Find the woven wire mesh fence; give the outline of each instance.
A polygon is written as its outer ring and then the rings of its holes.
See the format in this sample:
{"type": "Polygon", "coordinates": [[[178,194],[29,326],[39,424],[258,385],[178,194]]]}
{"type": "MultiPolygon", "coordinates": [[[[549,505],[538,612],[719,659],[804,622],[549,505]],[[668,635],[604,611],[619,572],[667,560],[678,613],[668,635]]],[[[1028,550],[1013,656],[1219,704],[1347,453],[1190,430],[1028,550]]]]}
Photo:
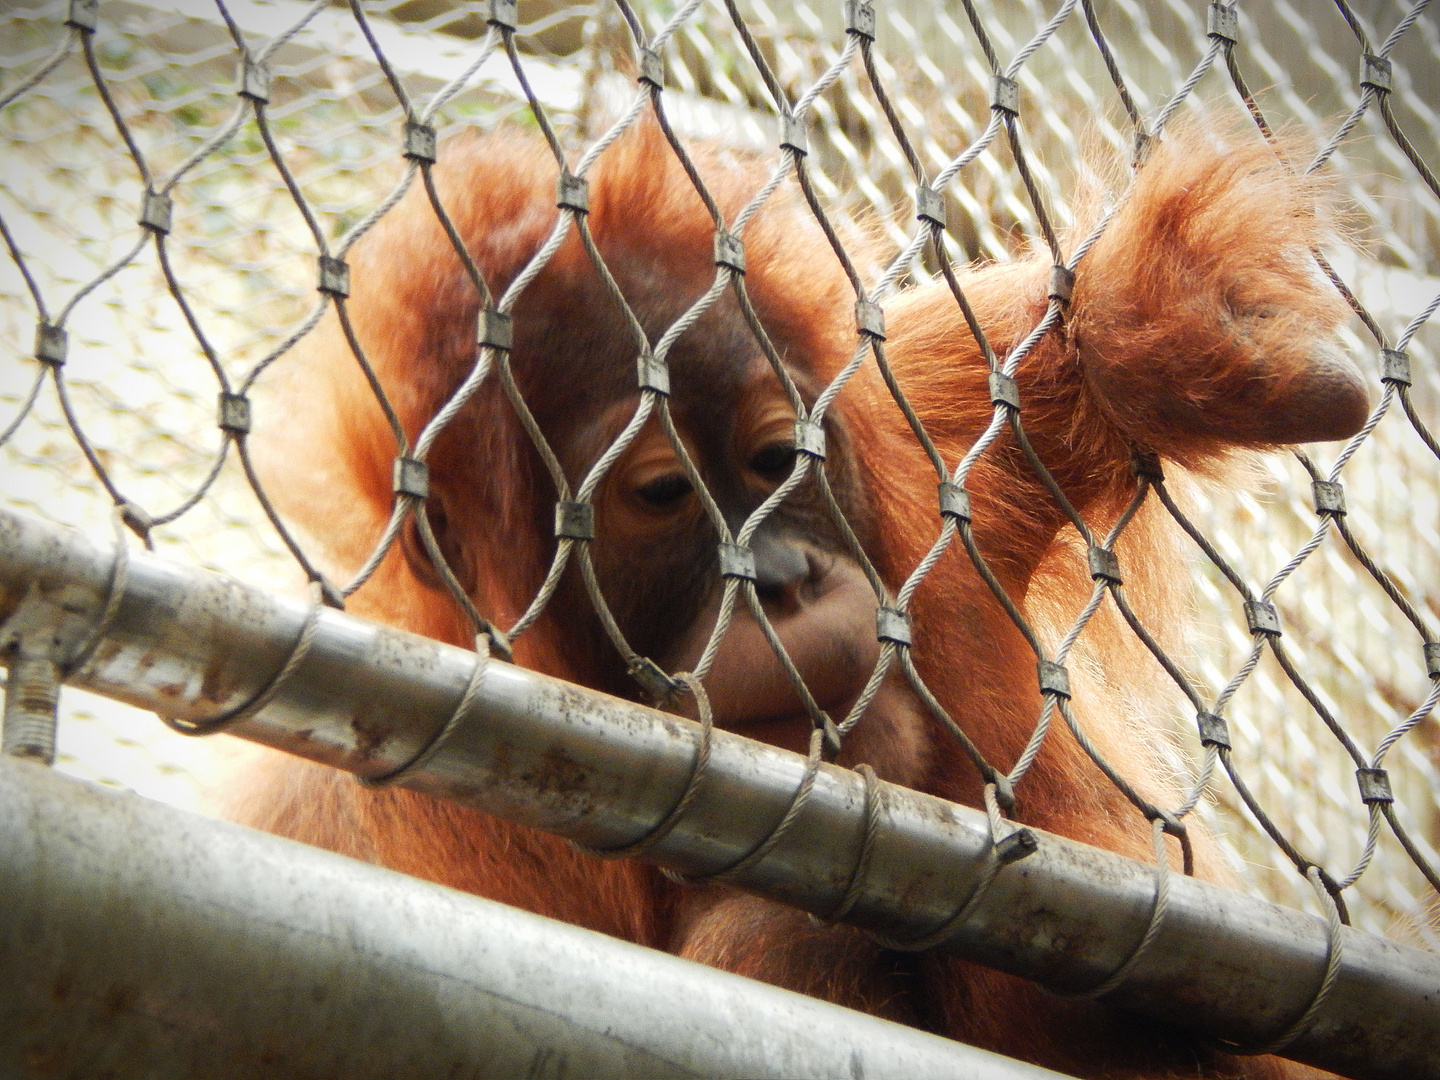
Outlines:
{"type": "MultiPolygon", "coordinates": [[[[1133,799],[1160,831],[1196,813],[1217,823],[1249,885],[1282,902],[1431,943],[1440,831],[1433,708],[1440,689],[1436,330],[1426,323],[1440,303],[1440,188],[1428,163],[1440,159],[1440,31],[1425,4],[1256,5],[1023,3],[944,10],[926,3],[593,5],[488,2],[165,4],[70,2],[4,11],[0,219],[11,260],[0,274],[3,494],[8,504],[96,530],[113,515],[162,552],[281,589],[310,581],[333,603],[361,587],[421,502],[423,462],[435,438],[475,388],[506,376],[502,320],[568,233],[585,228],[584,177],[617,136],[656,115],[674,134],[673,153],[704,139],[764,157],[771,177],[725,232],[743,242],[745,224],[779,186],[800,184],[814,212],[839,237],[882,231],[893,255],[860,285],[854,359],[808,408],[791,387],[802,420],[795,469],[740,529],[713,521],[729,551],[721,616],[694,674],[703,679],[738,606],[767,621],[744,562],[747,544],[778,504],[806,484],[824,487],[819,445],[805,443],[852,374],[884,351],[876,305],[901,286],[939,281],[950,261],[1009,260],[1075,222],[1068,204],[1087,137],[1128,158],[1183,113],[1230,107],[1253,119],[1257,140],[1287,124],[1309,131],[1319,151],[1293,168],[1324,170],[1354,204],[1361,254],[1337,248],[1323,265],[1357,312],[1343,339],[1365,366],[1377,403],[1363,431],[1348,443],[1267,460],[1263,495],[1198,488],[1177,502],[1157,473],[1142,475],[1140,498],[1163,501],[1191,536],[1202,621],[1181,655],[1157,651],[1155,677],[1173,686],[1170,726],[1188,761],[1184,797],[1168,807],[1133,799]],[[464,385],[413,444],[400,437],[395,513],[364,567],[348,580],[327,580],[304,542],[271,513],[245,457],[250,411],[299,339],[347,296],[345,254],[409,186],[423,184],[447,130],[507,124],[540,129],[573,179],[554,231],[515,284],[486,303],[498,316],[464,385]]],[[[847,717],[825,717],[803,686],[795,688],[816,719],[812,767],[861,722],[871,695],[893,669],[927,693],[908,657],[906,607],[936,557],[966,558],[971,522],[958,497],[974,464],[1017,419],[1004,391],[1029,349],[1064,317],[1063,276],[1044,319],[1018,348],[994,358],[995,419],[964,459],[939,464],[949,491],[933,553],[893,595],[875,579],[884,646],[868,691],[847,717]]],[[[194,743],[77,696],[60,730],[63,767],[190,802],[194,743]]],[[[588,561],[586,504],[648,416],[666,414],[663,365],[668,345],[724,291],[744,287],[737,257],[719,253],[713,288],[643,357],[640,399],[630,423],[575,487],[552,469],[566,515],[547,582],[518,622],[494,627],[474,611],[480,645],[502,653],[543,611],[567,563],[588,561]]],[[[1124,599],[1102,556],[1092,599],[1037,657],[1052,667],[1031,747],[1016,763],[982,763],[993,791],[1019,787],[1051,722],[1077,725],[1058,674],[1095,611],[1124,599]]],[[[613,641],[652,695],[669,693],[672,679],[634,651],[611,621],[613,641]]],[[[1076,559],[1114,547],[1077,519],[1076,559]]],[[[1094,236],[1052,260],[1073,271],[1094,236]]],[[[591,601],[603,615],[607,601],[587,573],[591,601]]]]}

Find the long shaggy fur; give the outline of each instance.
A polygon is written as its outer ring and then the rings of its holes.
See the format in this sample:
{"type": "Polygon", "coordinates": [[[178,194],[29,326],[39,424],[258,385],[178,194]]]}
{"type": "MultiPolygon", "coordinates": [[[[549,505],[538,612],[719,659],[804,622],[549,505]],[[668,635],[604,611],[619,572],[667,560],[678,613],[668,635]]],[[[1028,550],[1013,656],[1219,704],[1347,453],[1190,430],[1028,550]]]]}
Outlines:
{"type": "MultiPolygon", "coordinates": [[[[1323,233],[1313,186],[1290,175],[1263,144],[1232,145],[1193,130],[1160,144],[1128,200],[1080,267],[1067,318],[1019,366],[1023,420],[1035,448],[1073,502],[1102,533],[1135,489],[1130,455],[1143,448],[1190,469],[1216,469],[1233,450],[1343,433],[1364,418],[1364,388],[1323,343],[1347,312],[1307,259],[1323,233]]],[[[556,839],[404,790],[366,791],[301,762],[276,762],[247,776],[230,812],[254,824],[444,883],[1090,1077],[1279,1076],[1280,1063],[1225,1059],[1155,1025],[1048,996],[1030,984],[943,956],[897,957],[844,926],[820,931],[779,906],[715,889],[681,892],[642,864],[593,862],[556,839]]],[[[267,490],[319,543],[340,578],[363,561],[388,515],[394,441],[332,314],[306,344],[288,392],[297,413],[265,437],[267,490]]],[[[349,318],[411,439],[470,370],[479,301],[418,185],[354,252],[349,318]]],[[[641,126],[604,154],[591,175],[590,229],[652,341],[713,281],[712,220],[656,129],[641,126]]],[[[549,564],[552,489],[494,376],[434,447],[432,475],[465,477],[471,488],[462,533],[477,605],[503,626],[523,611],[549,564]]],[[[1040,712],[1033,654],[956,543],[921,586],[913,605],[916,665],[947,709],[1000,769],[1013,765],[1040,712]]],[[[595,387],[633,378],[634,340],[573,233],[516,305],[516,382],[543,426],[584,414],[595,387]]],[[[824,385],[854,350],[853,294],[821,234],[796,205],[777,195],[745,232],[748,292],[782,355],[824,385]]],[[[1044,628],[1065,625],[1091,588],[1066,520],[1006,432],[970,476],[977,544],[1008,590],[1044,628]]],[[[464,135],[445,144],[435,180],[445,206],[497,296],[519,272],[553,226],[554,161],[528,137],[464,135]]],[[[892,589],[905,579],[938,535],[934,472],[874,368],[867,364],[835,402],[874,519],[870,555],[892,589]]],[[[887,353],[899,383],[946,460],[956,462],[991,419],[986,365],[947,289],[907,291],[887,305],[887,353]]],[[[1148,860],[1150,829],[1058,724],[1018,795],[1020,820],[1148,860]]],[[[1004,356],[1044,315],[1050,259],[971,269],[960,280],[996,351],[1004,356]]],[[[463,645],[470,633],[455,604],[419,582],[395,552],[353,600],[352,611],[463,645]]],[[[1119,548],[1133,603],[1156,623],[1179,617],[1169,583],[1186,573],[1153,515],[1141,515],[1119,548]]],[[[1099,701],[1083,716],[1095,742],[1149,796],[1171,797],[1173,765],[1099,701]]],[[[973,805],[981,794],[976,772],[936,722],[897,734],[923,763],[907,783],[973,805]]],[[[609,690],[602,664],[558,647],[553,611],[517,643],[517,662],[609,690]]],[[[698,165],[729,216],[762,182],[756,166],[701,148],[698,165]]],[[[1124,693],[1095,661],[1107,657],[1104,625],[1075,669],[1081,692],[1124,693]]],[[[1220,874],[1209,844],[1197,837],[1202,873],[1220,874]]],[[[690,333],[725,333],[716,316],[690,333]]]]}

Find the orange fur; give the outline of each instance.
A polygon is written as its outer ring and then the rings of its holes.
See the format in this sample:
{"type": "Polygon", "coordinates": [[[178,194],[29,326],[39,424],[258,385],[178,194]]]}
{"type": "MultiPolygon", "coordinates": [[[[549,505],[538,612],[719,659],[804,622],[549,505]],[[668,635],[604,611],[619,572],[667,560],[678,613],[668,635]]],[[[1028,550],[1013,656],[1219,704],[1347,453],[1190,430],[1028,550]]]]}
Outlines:
{"type": "MultiPolygon", "coordinates": [[[[1067,319],[1019,365],[1025,428],[1056,480],[1098,530],[1114,519],[1134,489],[1130,453],[1144,447],[1191,468],[1214,468],[1230,450],[1340,434],[1363,419],[1364,391],[1322,343],[1346,313],[1303,260],[1323,232],[1309,205],[1317,192],[1286,174],[1266,146],[1221,146],[1192,131],[1157,149],[1136,191],[1081,266],[1067,319]]],[[[278,763],[249,777],[235,814],[256,824],[497,899],[1086,1076],[1281,1076],[1279,1063],[1219,1058],[1179,1034],[1084,1003],[1059,1001],[1023,982],[943,956],[897,957],[850,928],[813,929],[797,913],[719,888],[678,891],[644,865],[590,861],[555,839],[409,792],[344,786],[312,765],[278,763]]],[[[470,369],[479,301],[418,189],[355,250],[350,308],[359,338],[412,438],[470,369]]],[[[308,342],[291,391],[307,415],[268,436],[265,472],[285,512],[308,527],[341,577],[361,563],[389,514],[393,440],[331,316],[308,342]],[[301,453],[317,467],[289,467],[301,453]]],[[[518,617],[539,584],[549,560],[550,485],[493,376],[434,446],[432,476],[465,478],[467,498],[452,508],[477,605],[503,627],[518,617]]],[[[712,222],[656,129],[643,126],[610,148],[592,173],[590,229],[653,340],[710,285],[712,222]]],[[[1012,766],[1040,711],[1033,654],[956,543],[921,586],[913,604],[916,664],[941,701],[1000,769],[1012,766]]],[[[632,383],[635,343],[573,234],[517,304],[516,379],[543,427],[593,422],[586,406],[602,387],[632,383]],[[585,370],[553,371],[542,363],[554,354],[585,370]]],[[[860,533],[887,584],[898,587],[939,533],[934,472],[872,366],[864,367],[835,403],[841,458],[853,458],[860,533]]],[[[853,294],[818,230],[778,195],[745,232],[748,295],[787,362],[823,386],[854,350],[853,294]]],[[[1005,432],[970,475],[977,544],[1008,590],[1045,627],[1064,625],[1090,588],[1062,515],[1005,432]]],[[[447,142],[436,182],[448,211],[497,296],[536,250],[553,224],[554,165],[534,141],[505,134],[447,142]]],[[[887,352],[899,382],[947,461],[956,462],[992,417],[983,359],[947,289],[911,290],[889,303],[887,352]]],[[[1077,839],[1148,859],[1150,829],[1058,724],[1019,793],[1018,818],[1077,839]]],[[[861,724],[849,753],[871,760],[888,777],[973,805],[981,793],[975,770],[932,719],[914,719],[902,731],[861,724]]],[[[961,283],[1002,357],[1045,313],[1048,257],[965,272],[961,283]]],[[[420,581],[397,549],[355,598],[351,610],[462,645],[470,634],[456,605],[420,581]]],[[[613,692],[629,693],[603,640],[562,648],[576,600],[562,598],[516,645],[517,662],[613,692]]],[[[1120,547],[1137,607],[1167,616],[1164,584],[1179,572],[1152,514],[1141,515],[1120,547]]],[[[1085,720],[1103,752],[1155,799],[1171,794],[1168,765],[1099,705],[1085,720]]],[[[701,148],[700,167],[729,217],[761,181],[756,168],[701,148]]],[[[737,318],[716,308],[688,333],[692,342],[728,333],[737,318]]],[[[1077,666],[1078,685],[1104,690],[1105,675],[1077,666]]],[[[597,455],[624,417],[588,436],[597,455]]],[[[1197,838],[1203,872],[1218,873],[1208,844],[1197,838]]]]}

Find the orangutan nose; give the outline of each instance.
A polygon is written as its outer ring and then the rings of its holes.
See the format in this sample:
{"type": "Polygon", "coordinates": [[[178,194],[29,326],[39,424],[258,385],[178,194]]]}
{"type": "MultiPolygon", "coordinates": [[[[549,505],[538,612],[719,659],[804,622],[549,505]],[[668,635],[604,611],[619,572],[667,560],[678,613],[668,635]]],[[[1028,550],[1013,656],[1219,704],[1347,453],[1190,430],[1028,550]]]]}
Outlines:
{"type": "Polygon", "coordinates": [[[761,532],[751,541],[755,560],[755,584],[759,597],[768,605],[778,606],[783,613],[800,605],[800,588],[808,582],[812,574],[811,562],[804,550],[780,537],[761,532]]]}

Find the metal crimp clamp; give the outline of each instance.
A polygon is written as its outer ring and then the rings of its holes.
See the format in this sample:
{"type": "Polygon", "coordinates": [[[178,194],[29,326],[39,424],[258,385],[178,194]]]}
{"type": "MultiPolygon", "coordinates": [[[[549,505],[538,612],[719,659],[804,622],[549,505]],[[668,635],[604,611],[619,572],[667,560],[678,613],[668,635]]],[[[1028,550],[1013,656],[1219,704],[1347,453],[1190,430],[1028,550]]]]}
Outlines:
{"type": "Polygon", "coordinates": [[[889,606],[882,606],[877,609],[876,618],[876,628],[877,640],[903,646],[911,646],[912,636],[910,618],[908,612],[889,606]]]}
{"type": "Polygon", "coordinates": [[[1393,86],[1392,63],[1388,58],[1374,55],[1367,52],[1362,57],[1360,62],[1359,83],[1362,88],[1368,88],[1381,93],[1389,93],[1393,86]]]}
{"type": "Polygon", "coordinates": [[[1034,853],[1038,848],[1038,839],[1032,830],[1023,826],[1015,829],[997,842],[994,847],[995,854],[1000,862],[1007,865],[1020,860],[1034,853]]]}
{"type": "Polygon", "coordinates": [[[1312,484],[1315,505],[1317,514],[1322,515],[1328,514],[1343,515],[1347,512],[1343,486],[1338,482],[1315,480],[1312,484]]]}
{"type": "Polygon", "coordinates": [[[1088,550],[1088,564],[1089,572],[1093,580],[1102,580],[1108,583],[1118,585],[1123,584],[1118,558],[1114,551],[1093,544],[1088,550]]]}
{"type": "Polygon", "coordinates": [[[422,460],[403,455],[395,457],[393,469],[393,489],[396,494],[422,500],[429,497],[428,465],[422,460]]]}
{"type": "Polygon", "coordinates": [[[802,118],[787,114],[781,117],[781,132],[780,145],[782,149],[788,149],[802,156],[808,154],[808,139],[805,124],[802,118]]]}
{"type": "Polygon", "coordinates": [[[1282,634],[1277,612],[1273,604],[1263,601],[1245,601],[1244,608],[1250,633],[1262,633],[1278,637],[1282,634]]]}
{"type": "Polygon", "coordinates": [[[517,0],[489,0],[486,22],[503,30],[514,31],[518,23],[518,5],[517,0]]]}
{"type": "Polygon", "coordinates": [[[68,350],[68,334],[65,329],[42,321],[37,326],[35,342],[35,356],[40,361],[57,367],[65,363],[68,350]]]}
{"type": "Polygon", "coordinates": [[[867,0],[846,0],[844,7],[846,32],[873,42],[876,36],[876,18],[872,3],[867,0]]]}
{"type": "Polygon", "coordinates": [[[636,656],[628,665],[628,673],[640,686],[650,700],[658,705],[663,705],[672,700],[676,690],[676,684],[654,661],[644,657],[636,656]]]}
{"type": "Polygon", "coordinates": [[[160,235],[168,234],[172,227],[173,200],[167,193],[146,191],[143,198],[141,212],[137,222],[142,226],[160,235]]]}
{"type": "Polygon", "coordinates": [[[661,54],[649,48],[641,48],[640,53],[640,69],[638,80],[657,89],[664,89],[664,62],[661,54]]]}
{"type": "Polygon", "coordinates": [[[1020,396],[1017,382],[1013,377],[1000,371],[992,371],[988,378],[988,387],[992,405],[1003,405],[1017,412],[1020,408],[1020,396]]]}
{"type": "Polygon", "coordinates": [[[946,225],[946,210],[945,201],[942,193],[922,183],[915,188],[916,218],[942,230],[946,225]]]}
{"type": "Polygon", "coordinates": [[[886,338],[884,311],[880,304],[869,300],[861,300],[856,302],[855,309],[858,333],[882,341],[886,338]]]}
{"type": "Polygon", "coordinates": [[[478,325],[477,342],[480,346],[508,352],[513,349],[513,320],[509,314],[498,310],[488,308],[481,311],[478,325]]]}
{"type": "Polygon", "coordinates": [[[243,65],[240,95],[258,104],[268,103],[270,99],[271,81],[271,73],[266,67],[246,58],[243,65]]]}
{"type": "Polygon", "coordinates": [[[1062,303],[1068,303],[1072,298],[1075,281],[1075,272],[1064,265],[1057,264],[1052,266],[1048,288],[1047,297],[1062,303]]]}
{"type": "Polygon", "coordinates": [[[1133,474],[1139,477],[1155,483],[1164,482],[1164,475],[1162,463],[1158,454],[1150,450],[1134,449],[1131,455],[1131,466],[1133,474]]]}
{"type": "Polygon", "coordinates": [[[818,422],[808,419],[796,420],[795,429],[796,451],[818,460],[824,460],[826,453],[826,439],[824,427],[818,422]]]}
{"type": "Polygon", "coordinates": [[[1072,695],[1067,670],[1063,665],[1047,660],[1039,660],[1037,666],[1040,692],[1053,694],[1057,697],[1069,699],[1072,695]]]}
{"type": "Polygon", "coordinates": [[[415,121],[407,120],[404,125],[403,146],[403,156],[408,159],[420,163],[434,164],[437,159],[437,135],[433,126],[415,121]]]}
{"type": "Polygon", "coordinates": [[[218,425],[220,429],[233,435],[246,435],[251,431],[252,417],[250,400],[244,395],[227,392],[220,392],[218,402],[218,425]]]}
{"type": "Polygon", "coordinates": [[[593,505],[587,502],[561,500],[556,503],[555,512],[555,536],[559,539],[582,541],[593,540],[595,535],[593,505]]]}
{"type": "Polygon", "coordinates": [[[1356,770],[1357,782],[1364,802],[1368,805],[1394,803],[1394,798],[1387,771],[1379,768],[1362,768],[1356,770]]]}
{"type": "Polygon", "coordinates": [[[1233,45],[1238,41],[1238,12],[1234,5],[1217,2],[1213,2],[1208,5],[1207,16],[1207,37],[1218,39],[1233,45]]]}
{"type": "Polygon", "coordinates": [[[322,254],[318,259],[318,291],[339,298],[349,297],[350,283],[350,274],[348,265],[344,260],[322,254]]]}
{"type": "Polygon", "coordinates": [[[938,485],[939,495],[939,508],[941,516],[953,518],[958,523],[972,521],[972,511],[969,493],[966,489],[950,481],[943,481],[938,485]]]}
{"type": "Polygon", "coordinates": [[[1407,352],[1400,350],[1387,349],[1381,350],[1382,364],[1382,381],[1408,387],[1412,385],[1412,375],[1410,362],[1407,352]]]}
{"type": "Polygon", "coordinates": [[[727,268],[738,274],[746,274],[746,259],[744,245],[739,237],[724,231],[716,231],[714,238],[714,261],[716,265],[727,268]]]}
{"type": "Polygon", "coordinates": [[[994,110],[1002,111],[1012,116],[1017,116],[1020,110],[1020,98],[1018,82],[1001,74],[995,74],[991,80],[990,107],[994,110]]]}
{"type": "Polygon", "coordinates": [[[670,394],[670,374],[667,361],[657,357],[647,348],[637,356],[637,379],[640,390],[648,390],[663,395],[670,394]]]}
{"type": "Polygon", "coordinates": [[[83,32],[93,32],[97,29],[99,0],[70,0],[65,25],[83,32]]]}
{"type": "Polygon", "coordinates": [[[747,545],[735,543],[720,543],[719,548],[719,560],[720,572],[723,577],[754,581],[757,577],[755,556],[753,550],[747,545]]]}
{"type": "Polygon", "coordinates": [[[1202,746],[1213,746],[1223,749],[1230,749],[1232,745],[1230,737],[1228,722],[1223,716],[1208,712],[1202,711],[1197,714],[1197,720],[1199,735],[1202,746]]]}
{"type": "Polygon", "coordinates": [[[557,207],[577,213],[588,213],[588,181],[583,178],[575,176],[567,171],[562,171],[557,178],[557,207]]]}

